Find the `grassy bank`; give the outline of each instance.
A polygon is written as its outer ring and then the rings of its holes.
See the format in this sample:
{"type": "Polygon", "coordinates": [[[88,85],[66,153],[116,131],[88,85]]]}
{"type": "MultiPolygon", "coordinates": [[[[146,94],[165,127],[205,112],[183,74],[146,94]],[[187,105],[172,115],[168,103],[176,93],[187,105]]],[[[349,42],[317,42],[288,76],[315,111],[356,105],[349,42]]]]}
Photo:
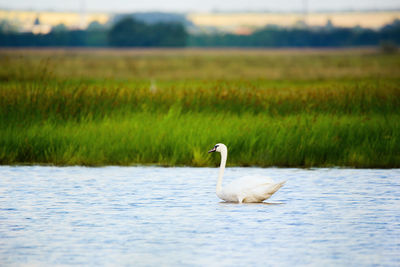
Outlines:
{"type": "Polygon", "coordinates": [[[400,55],[383,55],[370,51],[220,51],[94,51],[10,51],[0,51],[0,164],[28,164],[35,163],[67,165],[145,164],[211,166],[218,164],[218,158],[209,156],[206,151],[217,142],[223,142],[229,146],[229,164],[244,166],[315,166],[400,167],[400,55]]]}

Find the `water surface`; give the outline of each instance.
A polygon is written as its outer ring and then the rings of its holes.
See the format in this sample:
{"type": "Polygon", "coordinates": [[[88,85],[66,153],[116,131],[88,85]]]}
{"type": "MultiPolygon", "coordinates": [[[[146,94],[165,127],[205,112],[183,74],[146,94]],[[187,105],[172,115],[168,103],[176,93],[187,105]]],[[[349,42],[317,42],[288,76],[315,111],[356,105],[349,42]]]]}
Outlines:
{"type": "Polygon", "coordinates": [[[215,195],[217,168],[108,167],[102,168],[67,167],[16,167],[2,166],[0,170],[0,266],[38,265],[43,266],[70,265],[107,266],[111,265],[162,266],[188,265],[195,266],[260,266],[341,265],[366,266],[377,265],[400,266],[400,170],[318,169],[230,168],[225,172],[226,182],[243,175],[266,175],[278,180],[288,180],[287,184],[264,204],[231,204],[221,202],[215,195]]]}

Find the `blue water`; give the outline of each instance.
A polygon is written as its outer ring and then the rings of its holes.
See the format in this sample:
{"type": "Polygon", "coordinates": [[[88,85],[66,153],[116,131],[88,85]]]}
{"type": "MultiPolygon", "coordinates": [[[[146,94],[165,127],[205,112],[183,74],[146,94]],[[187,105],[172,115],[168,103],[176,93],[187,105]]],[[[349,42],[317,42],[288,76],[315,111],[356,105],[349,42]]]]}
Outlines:
{"type": "Polygon", "coordinates": [[[67,265],[104,266],[116,265],[153,266],[256,266],[288,266],[315,265],[370,266],[375,265],[400,266],[400,170],[319,169],[235,168],[226,169],[225,181],[244,175],[263,175],[288,182],[265,204],[234,204],[222,203],[215,195],[217,168],[110,167],[100,168],[68,167],[16,167],[2,166],[0,170],[0,266],[44,266],[67,265]]]}

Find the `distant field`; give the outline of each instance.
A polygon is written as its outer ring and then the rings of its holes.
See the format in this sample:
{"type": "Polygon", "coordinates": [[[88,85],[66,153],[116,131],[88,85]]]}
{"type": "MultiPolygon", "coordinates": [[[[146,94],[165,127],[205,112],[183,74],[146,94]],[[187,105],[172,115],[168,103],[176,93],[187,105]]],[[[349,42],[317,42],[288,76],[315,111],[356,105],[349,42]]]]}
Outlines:
{"type": "Polygon", "coordinates": [[[214,166],[219,160],[206,154],[207,150],[218,142],[224,142],[230,148],[228,164],[244,166],[295,166],[300,167],[329,166],[376,167],[385,168],[400,167],[400,55],[383,55],[372,49],[356,50],[171,50],[0,50],[0,164],[106,165],[158,164],[169,166],[183,165],[198,166],[214,166]]]}
{"type": "Polygon", "coordinates": [[[381,12],[377,12],[346,12],[308,13],[306,19],[302,13],[196,13],[188,14],[188,19],[192,21],[195,25],[200,26],[227,27],[242,26],[255,28],[267,25],[276,25],[288,27],[291,27],[300,21],[306,20],[307,24],[311,26],[324,26],[329,19],[336,27],[347,27],[351,28],[357,26],[369,28],[379,28],[395,20],[400,18],[400,11],[393,11],[381,12]]]}
{"type": "Polygon", "coordinates": [[[42,12],[34,11],[5,10],[0,10],[0,20],[7,20],[21,25],[25,30],[29,30],[33,26],[36,19],[39,19],[41,25],[45,25],[51,27],[61,24],[63,24],[69,27],[87,27],[90,22],[96,21],[102,24],[107,23],[110,19],[110,14],[104,13],[87,13],[83,18],[81,13],[77,12],[72,12],[40,11],[42,12]]]}

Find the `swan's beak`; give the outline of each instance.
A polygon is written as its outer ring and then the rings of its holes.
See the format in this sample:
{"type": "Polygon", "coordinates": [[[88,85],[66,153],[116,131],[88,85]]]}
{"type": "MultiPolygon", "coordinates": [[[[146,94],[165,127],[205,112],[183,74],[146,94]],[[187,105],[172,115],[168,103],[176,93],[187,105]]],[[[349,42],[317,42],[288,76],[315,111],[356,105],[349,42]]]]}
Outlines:
{"type": "Polygon", "coordinates": [[[214,147],[214,148],[208,151],[208,153],[211,153],[216,151],[216,147],[214,147]]]}

